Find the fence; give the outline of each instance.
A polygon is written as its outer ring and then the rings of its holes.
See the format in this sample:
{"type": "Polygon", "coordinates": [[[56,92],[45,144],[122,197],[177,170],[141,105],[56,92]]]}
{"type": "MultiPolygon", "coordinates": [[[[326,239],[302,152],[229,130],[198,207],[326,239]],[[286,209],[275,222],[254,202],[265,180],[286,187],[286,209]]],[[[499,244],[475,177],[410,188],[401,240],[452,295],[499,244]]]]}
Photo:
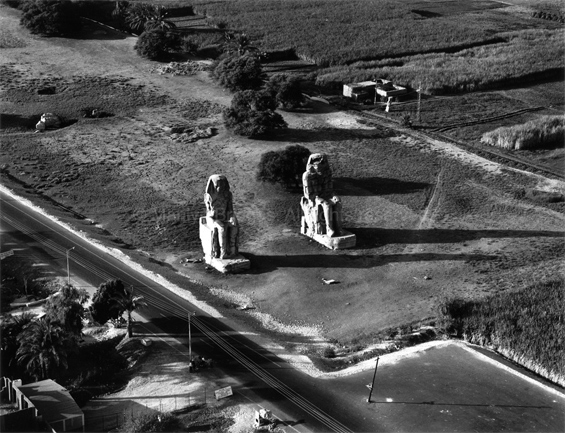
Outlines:
{"type": "Polygon", "coordinates": [[[85,415],[85,430],[89,432],[106,432],[117,428],[124,424],[129,418],[138,418],[142,416],[158,413],[168,413],[179,414],[215,405],[217,401],[214,394],[215,388],[204,386],[203,388],[191,393],[157,397],[128,398],[114,399],[96,399],[92,400],[83,408],[85,415]],[[103,410],[97,406],[103,406],[103,410]]]}

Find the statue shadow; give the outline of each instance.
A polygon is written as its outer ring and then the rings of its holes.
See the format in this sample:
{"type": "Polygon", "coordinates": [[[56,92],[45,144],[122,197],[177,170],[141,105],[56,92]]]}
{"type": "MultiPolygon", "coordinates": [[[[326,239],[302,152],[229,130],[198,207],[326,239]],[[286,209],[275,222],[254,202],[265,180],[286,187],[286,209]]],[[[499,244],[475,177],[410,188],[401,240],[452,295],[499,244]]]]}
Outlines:
{"type": "Polygon", "coordinates": [[[356,249],[371,248],[378,247],[390,244],[416,244],[439,243],[458,243],[482,239],[482,238],[493,239],[511,238],[515,239],[520,238],[544,237],[549,238],[565,238],[565,232],[549,231],[496,230],[475,230],[453,229],[435,229],[437,228],[419,230],[413,229],[358,228],[348,228],[349,231],[355,234],[357,238],[356,249]]]}
{"type": "Polygon", "coordinates": [[[339,196],[364,196],[377,195],[404,194],[422,191],[431,188],[432,184],[421,182],[404,181],[392,178],[370,177],[362,178],[334,177],[334,191],[339,196]]]}
{"type": "MultiPolygon", "coordinates": [[[[338,251],[327,250],[322,253],[286,255],[257,255],[245,252],[246,257],[251,260],[252,267],[248,274],[260,274],[270,272],[282,268],[316,268],[320,267],[333,268],[370,268],[393,263],[430,261],[485,261],[498,259],[498,255],[494,254],[472,253],[410,253],[351,255],[346,251],[374,248],[395,244],[420,244],[459,243],[482,239],[499,239],[508,238],[513,239],[538,237],[553,238],[565,238],[565,233],[552,231],[487,230],[433,229],[415,230],[368,228],[346,228],[357,236],[357,244],[353,249],[338,251]]],[[[305,245],[302,251],[311,249],[305,245]]]]}
{"type": "Polygon", "coordinates": [[[252,254],[246,254],[253,264],[250,274],[261,274],[271,272],[283,268],[317,268],[321,267],[335,269],[366,269],[386,265],[390,263],[415,262],[426,261],[478,261],[493,260],[497,258],[497,255],[481,254],[459,254],[425,253],[392,254],[374,255],[355,255],[339,254],[335,255],[329,254],[293,255],[284,255],[256,256],[252,254]]]}

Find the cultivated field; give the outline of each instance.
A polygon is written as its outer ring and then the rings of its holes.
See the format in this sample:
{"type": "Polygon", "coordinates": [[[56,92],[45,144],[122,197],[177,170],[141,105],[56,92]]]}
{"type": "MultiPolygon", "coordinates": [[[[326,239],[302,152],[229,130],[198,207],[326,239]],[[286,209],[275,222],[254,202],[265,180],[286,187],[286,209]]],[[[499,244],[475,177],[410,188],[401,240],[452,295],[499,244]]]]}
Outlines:
{"type": "Polygon", "coordinates": [[[535,1],[505,2],[482,0],[466,2],[431,2],[416,0],[401,2],[385,0],[374,1],[356,0],[345,3],[338,0],[318,0],[314,1],[286,0],[274,2],[267,0],[243,0],[238,2],[224,1],[197,1],[194,10],[216,23],[224,23],[230,29],[246,32],[255,44],[265,51],[275,51],[293,49],[300,58],[314,63],[322,69],[318,71],[318,84],[339,88],[343,82],[352,82],[378,78],[386,78],[413,88],[421,86],[425,92],[448,93],[490,88],[518,80],[531,80],[547,75],[561,74],[565,45],[562,35],[563,23],[533,16],[537,11],[545,11],[553,17],[565,16],[562,6],[558,1],[540,3],[535,1]]]}
{"type": "MultiPolygon", "coordinates": [[[[291,348],[312,354],[320,350],[299,335],[278,334],[276,330],[301,328],[331,341],[364,347],[380,340],[383,331],[434,318],[438,304],[446,297],[478,298],[488,294],[519,290],[534,281],[545,281],[562,273],[564,202],[549,203],[528,192],[539,191],[565,194],[565,183],[496,164],[435,140],[414,137],[407,131],[363,124],[354,115],[314,100],[310,113],[282,113],[290,128],[266,140],[250,140],[231,135],[221,125],[220,108],[228,105],[232,95],[213,84],[205,71],[188,77],[153,74],[154,63],[138,58],[133,50],[135,38],[92,26],[81,39],[37,38],[18,27],[18,12],[0,5],[0,27],[5,46],[0,52],[4,60],[0,76],[1,156],[4,184],[16,185],[22,194],[48,197],[95,221],[96,225],[66,215],[74,226],[127,251],[146,265],[182,285],[181,274],[205,284],[194,293],[242,321],[260,321],[291,348]],[[327,152],[333,170],[336,192],[343,198],[346,227],[358,236],[356,249],[332,252],[299,235],[299,192],[256,181],[255,172],[262,153],[292,144],[302,144],[314,152],[327,152]],[[233,187],[235,210],[242,227],[241,251],[252,260],[252,272],[228,277],[205,269],[204,265],[184,260],[201,257],[197,221],[204,212],[203,195],[207,178],[213,173],[225,173],[233,187]],[[174,125],[216,127],[218,135],[189,144],[168,130],[174,125]],[[68,127],[36,135],[32,128],[44,111],[65,116],[68,127]],[[97,119],[81,118],[81,109],[95,107],[114,116],[97,119]],[[235,308],[244,304],[253,305],[249,313],[235,308]],[[322,278],[338,280],[339,284],[323,285],[322,278]]],[[[512,88],[506,93],[471,95],[469,100],[493,97],[506,101],[525,101],[527,94],[540,98],[541,90],[530,93],[512,88]]],[[[427,104],[427,119],[438,114],[427,104]]],[[[439,107],[453,115],[454,105],[439,107]]],[[[238,3],[217,3],[219,7],[238,3]]]]}

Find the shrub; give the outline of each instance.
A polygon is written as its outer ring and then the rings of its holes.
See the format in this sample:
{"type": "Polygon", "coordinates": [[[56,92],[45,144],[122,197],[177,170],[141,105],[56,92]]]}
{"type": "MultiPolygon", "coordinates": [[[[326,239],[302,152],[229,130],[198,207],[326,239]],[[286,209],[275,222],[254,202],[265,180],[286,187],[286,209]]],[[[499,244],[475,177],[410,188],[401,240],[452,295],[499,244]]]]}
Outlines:
{"type": "Polygon", "coordinates": [[[335,358],[336,354],[334,348],[330,346],[326,346],[322,351],[322,356],[326,358],[335,358]]]}
{"type": "Polygon", "coordinates": [[[124,292],[125,288],[121,280],[111,280],[101,284],[93,296],[90,310],[93,320],[100,324],[104,324],[111,319],[116,319],[121,316],[121,312],[113,307],[116,303],[113,299],[116,295],[124,292]]]}
{"type": "Polygon", "coordinates": [[[199,45],[197,41],[193,37],[189,36],[183,36],[180,40],[179,47],[180,51],[184,52],[185,53],[194,54],[198,51],[199,47],[199,45]]]}
{"type": "Polygon", "coordinates": [[[81,23],[75,4],[69,1],[51,0],[27,0],[21,5],[22,15],[19,23],[35,34],[40,34],[48,36],[53,36],[66,35],[74,33],[80,29],[81,23]]]}
{"type": "Polygon", "coordinates": [[[297,145],[287,147],[281,151],[272,151],[264,153],[261,158],[257,175],[257,180],[272,182],[277,182],[298,187],[300,185],[301,177],[305,170],[306,164],[310,151],[305,147],[297,145]]]}
{"type": "Polygon", "coordinates": [[[524,124],[507,127],[501,127],[486,133],[482,136],[481,141],[488,145],[517,150],[539,148],[562,145],[565,138],[565,116],[543,116],[535,120],[531,121],[524,124]]]}
{"type": "Polygon", "coordinates": [[[303,96],[298,78],[288,76],[287,74],[277,74],[272,76],[266,84],[266,89],[274,96],[277,103],[278,104],[285,108],[295,108],[301,105],[304,101],[304,96],[303,96]]]}
{"type": "Polygon", "coordinates": [[[176,40],[175,36],[159,29],[144,31],[139,37],[134,48],[140,56],[153,60],[163,57],[169,50],[176,48],[176,40]]]}
{"type": "Polygon", "coordinates": [[[231,107],[224,111],[224,120],[226,127],[233,130],[236,134],[247,137],[253,137],[265,134],[275,129],[282,128],[287,126],[282,116],[274,111],[276,107],[276,103],[274,99],[269,93],[264,91],[245,90],[236,93],[232,100],[231,107]]]}
{"type": "Polygon", "coordinates": [[[257,89],[263,84],[263,74],[260,60],[256,56],[247,54],[242,56],[230,56],[221,60],[213,70],[213,76],[222,86],[234,91],[257,89]]]}

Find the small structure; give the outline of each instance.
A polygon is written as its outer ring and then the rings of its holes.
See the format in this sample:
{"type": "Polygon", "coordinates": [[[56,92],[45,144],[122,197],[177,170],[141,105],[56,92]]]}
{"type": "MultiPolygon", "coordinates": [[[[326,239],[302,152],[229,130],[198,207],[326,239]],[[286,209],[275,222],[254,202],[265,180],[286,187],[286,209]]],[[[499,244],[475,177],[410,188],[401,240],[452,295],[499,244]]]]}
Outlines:
{"type": "Polygon", "coordinates": [[[9,431],[11,427],[38,426],[45,422],[53,432],[78,431],[84,431],[84,414],[66,389],[54,381],[49,379],[24,385],[21,384],[21,380],[12,380],[2,377],[2,396],[17,405],[18,411],[2,416],[1,423],[1,431],[9,431]]]}
{"type": "Polygon", "coordinates": [[[383,97],[383,98],[396,97],[406,94],[407,90],[406,88],[393,83],[389,80],[382,79],[378,79],[375,81],[367,81],[349,84],[344,84],[343,91],[343,96],[350,98],[356,102],[365,103],[373,103],[375,100],[377,95],[383,97]]]}
{"type": "Polygon", "coordinates": [[[258,411],[255,411],[255,415],[253,427],[256,431],[274,431],[279,421],[272,415],[271,411],[262,408],[258,411]]]}
{"type": "Polygon", "coordinates": [[[61,121],[59,117],[52,113],[43,113],[39,121],[36,125],[36,130],[41,132],[47,129],[56,128],[60,128],[61,124],[61,121]]]}
{"type": "Polygon", "coordinates": [[[208,181],[204,198],[206,209],[206,216],[200,218],[199,232],[204,254],[204,259],[206,263],[223,273],[234,273],[250,269],[250,261],[239,254],[239,225],[233,209],[233,198],[227,178],[223,175],[211,175],[208,181]]]}
{"type": "Polygon", "coordinates": [[[304,195],[301,199],[301,206],[303,213],[301,220],[301,233],[332,249],[341,249],[353,247],[356,243],[356,236],[342,228],[342,208],[341,199],[334,194],[331,170],[325,154],[311,154],[308,160],[307,166],[302,178],[304,195]]]}

